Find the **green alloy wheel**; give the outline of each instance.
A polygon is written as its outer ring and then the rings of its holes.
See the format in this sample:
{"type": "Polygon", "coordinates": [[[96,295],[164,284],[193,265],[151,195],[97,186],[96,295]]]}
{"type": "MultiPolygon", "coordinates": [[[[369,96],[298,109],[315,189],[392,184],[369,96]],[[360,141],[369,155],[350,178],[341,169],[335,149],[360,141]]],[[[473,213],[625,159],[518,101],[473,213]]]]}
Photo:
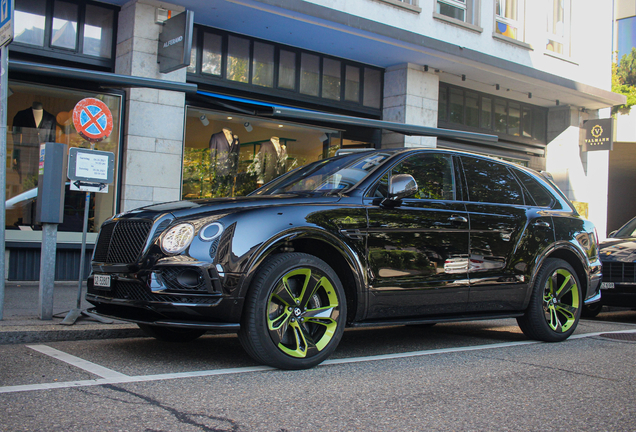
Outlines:
{"type": "Polygon", "coordinates": [[[574,331],[580,318],[582,307],[582,300],[581,287],[576,273],[570,265],[564,260],[551,258],[546,261],[538,273],[530,302],[525,314],[517,319],[519,325],[524,334],[530,338],[550,342],[562,341],[568,338],[574,331]]]}
{"type": "Polygon", "coordinates": [[[248,295],[239,337],[241,343],[250,356],[262,363],[282,369],[304,369],[312,367],[327,359],[335,349],[342,336],[346,318],[346,303],[343,288],[335,272],[323,261],[313,256],[302,253],[291,253],[271,256],[262,266],[253,283],[248,295]]]}

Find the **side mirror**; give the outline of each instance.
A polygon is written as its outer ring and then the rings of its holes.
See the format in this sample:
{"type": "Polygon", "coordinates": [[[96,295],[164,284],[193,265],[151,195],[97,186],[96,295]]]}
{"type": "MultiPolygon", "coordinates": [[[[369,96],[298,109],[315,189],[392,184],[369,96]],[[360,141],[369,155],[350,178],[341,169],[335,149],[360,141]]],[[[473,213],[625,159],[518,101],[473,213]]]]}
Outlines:
{"type": "Polygon", "coordinates": [[[403,198],[410,196],[416,193],[418,189],[416,180],[411,175],[405,174],[399,174],[391,177],[389,188],[388,197],[381,204],[395,203],[403,198]]]}

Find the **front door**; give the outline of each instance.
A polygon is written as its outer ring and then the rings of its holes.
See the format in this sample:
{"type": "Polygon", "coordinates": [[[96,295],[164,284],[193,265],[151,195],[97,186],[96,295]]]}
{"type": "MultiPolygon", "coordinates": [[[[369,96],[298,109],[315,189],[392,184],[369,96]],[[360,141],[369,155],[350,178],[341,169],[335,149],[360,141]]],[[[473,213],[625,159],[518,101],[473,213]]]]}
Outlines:
{"type": "Polygon", "coordinates": [[[466,309],[469,289],[467,273],[468,269],[469,231],[468,216],[463,203],[456,201],[455,175],[452,156],[444,153],[423,152],[403,160],[381,179],[365,202],[369,216],[368,239],[368,258],[371,275],[370,318],[440,315],[460,312],[466,309]],[[411,174],[418,183],[418,191],[414,196],[404,199],[398,206],[382,205],[381,200],[385,197],[390,175],[411,174]]]}

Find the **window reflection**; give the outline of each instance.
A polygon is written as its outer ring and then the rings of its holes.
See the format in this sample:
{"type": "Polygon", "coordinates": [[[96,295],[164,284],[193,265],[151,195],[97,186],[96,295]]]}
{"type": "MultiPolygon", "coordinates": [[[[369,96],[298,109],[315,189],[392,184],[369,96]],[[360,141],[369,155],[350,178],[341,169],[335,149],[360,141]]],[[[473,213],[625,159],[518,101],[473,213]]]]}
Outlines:
{"type": "Polygon", "coordinates": [[[56,1],[54,5],[54,12],[52,25],[51,46],[70,49],[76,49],[77,31],[78,5],[61,1],[56,1]]]}
{"type": "Polygon", "coordinates": [[[111,58],[112,54],[113,27],[114,13],[113,9],[108,9],[92,5],[87,5],[84,26],[83,49],[83,53],[92,56],[107,58],[111,58]]]}
{"type": "Polygon", "coordinates": [[[222,37],[219,35],[209,33],[205,33],[203,44],[203,52],[202,65],[201,69],[203,73],[217,75],[221,75],[222,71],[222,37]]]}
{"type": "Polygon", "coordinates": [[[524,204],[523,196],[520,185],[504,165],[493,161],[462,156],[462,163],[468,186],[469,200],[475,202],[510,204],[524,204]]]}
{"type": "Polygon", "coordinates": [[[249,59],[250,41],[246,39],[230,36],[228,37],[228,50],[226,75],[229,80],[247,83],[249,80],[249,59]]]}
{"type": "Polygon", "coordinates": [[[27,1],[16,2],[14,13],[15,18],[14,23],[14,41],[17,42],[42,47],[44,44],[44,32],[45,24],[46,0],[31,0],[27,1]]]}

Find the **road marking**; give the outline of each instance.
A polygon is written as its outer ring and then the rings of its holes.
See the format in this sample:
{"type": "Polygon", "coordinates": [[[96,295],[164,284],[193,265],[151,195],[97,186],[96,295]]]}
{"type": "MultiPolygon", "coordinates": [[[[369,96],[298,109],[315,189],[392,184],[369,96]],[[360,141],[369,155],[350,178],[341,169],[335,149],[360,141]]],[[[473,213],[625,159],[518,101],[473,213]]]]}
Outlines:
{"type": "Polygon", "coordinates": [[[128,376],[80,358],[63,352],[47,346],[45,345],[27,345],[27,347],[46,355],[50,356],[79,368],[103,378],[108,379],[114,378],[115,379],[127,378],[128,376]]]}
{"type": "MultiPolygon", "coordinates": [[[[0,393],[9,393],[67,388],[145,382],[164,380],[236,374],[277,370],[273,367],[260,366],[186,372],[136,376],[128,376],[111,370],[43,345],[29,346],[29,347],[96,374],[100,376],[108,374],[110,376],[99,379],[12,386],[0,387],[0,393]],[[80,364],[87,367],[77,366],[80,364]],[[96,373],[98,369],[100,374],[96,373]]],[[[537,341],[518,341],[514,342],[430,350],[362,357],[327,360],[318,366],[387,360],[432,355],[464,352],[538,344],[544,343],[537,341]]],[[[580,339],[599,336],[603,334],[622,333],[636,333],[636,330],[620,330],[590,333],[572,336],[567,340],[580,339]]]]}

